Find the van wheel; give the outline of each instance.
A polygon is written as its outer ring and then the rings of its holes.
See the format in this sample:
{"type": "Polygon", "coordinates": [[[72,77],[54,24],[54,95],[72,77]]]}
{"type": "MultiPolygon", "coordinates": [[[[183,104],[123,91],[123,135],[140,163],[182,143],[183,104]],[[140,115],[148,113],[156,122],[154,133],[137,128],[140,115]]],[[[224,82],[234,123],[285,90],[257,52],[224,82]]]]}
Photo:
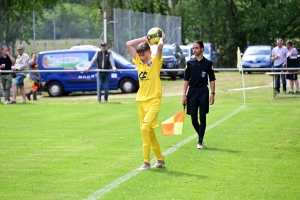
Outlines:
{"type": "Polygon", "coordinates": [[[62,91],[64,90],[62,84],[60,82],[54,81],[50,83],[49,84],[47,88],[48,93],[51,97],[55,97],[62,96],[64,92],[62,91]]]}
{"type": "Polygon", "coordinates": [[[131,93],[136,92],[137,88],[136,84],[134,80],[130,78],[127,78],[123,79],[120,83],[120,88],[123,93],[131,93]]]}

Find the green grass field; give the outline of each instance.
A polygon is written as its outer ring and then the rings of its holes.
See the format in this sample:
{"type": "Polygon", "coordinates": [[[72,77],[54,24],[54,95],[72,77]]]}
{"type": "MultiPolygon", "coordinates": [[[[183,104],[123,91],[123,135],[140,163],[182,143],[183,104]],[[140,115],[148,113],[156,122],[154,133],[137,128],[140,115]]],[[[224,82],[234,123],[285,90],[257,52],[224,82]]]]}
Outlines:
{"type": "MultiPolygon", "coordinates": [[[[273,98],[271,86],[246,91],[246,107],[242,109],[243,103],[243,91],[230,92],[227,90],[241,87],[241,74],[235,73],[217,73],[215,105],[210,107],[210,112],[207,116],[207,130],[203,150],[196,149],[196,139],[181,145],[183,141],[195,135],[189,116],[185,118],[183,135],[165,137],[161,136],[161,128],[156,129],[157,136],[165,156],[166,168],[143,171],[132,176],[118,185],[115,180],[130,174],[142,164],[142,142],[138,124],[137,105],[134,97],[120,98],[113,94],[109,95],[109,103],[96,103],[96,96],[50,98],[46,96],[40,97],[38,101],[25,104],[4,105],[0,104],[1,116],[0,143],[0,199],[7,200],[15,199],[30,200],[90,199],[97,196],[103,199],[265,199],[300,199],[300,157],[300,120],[300,96],[281,94],[273,98]],[[109,184],[117,187],[107,190],[109,184]],[[170,153],[170,149],[175,151],[170,153]]],[[[160,123],[182,109],[181,96],[182,80],[174,81],[163,80],[163,87],[165,95],[162,99],[162,104],[159,116],[160,123]]],[[[245,74],[246,87],[270,85],[271,77],[261,74],[245,74]]]]}

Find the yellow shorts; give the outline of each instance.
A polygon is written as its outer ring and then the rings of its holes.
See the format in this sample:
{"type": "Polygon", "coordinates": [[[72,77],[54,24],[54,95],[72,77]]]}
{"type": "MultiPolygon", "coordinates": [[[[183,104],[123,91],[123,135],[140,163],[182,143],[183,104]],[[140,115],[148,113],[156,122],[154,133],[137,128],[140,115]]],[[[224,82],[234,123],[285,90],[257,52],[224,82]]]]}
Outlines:
{"type": "Polygon", "coordinates": [[[138,101],[138,108],[140,123],[140,130],[142,127],[143,123],[149,124],[150,128],[155,128],[159,127],[158,120],[158,113],[160,108],[161,100],[160,98],[153,98],[146,101],[138,101]]]}

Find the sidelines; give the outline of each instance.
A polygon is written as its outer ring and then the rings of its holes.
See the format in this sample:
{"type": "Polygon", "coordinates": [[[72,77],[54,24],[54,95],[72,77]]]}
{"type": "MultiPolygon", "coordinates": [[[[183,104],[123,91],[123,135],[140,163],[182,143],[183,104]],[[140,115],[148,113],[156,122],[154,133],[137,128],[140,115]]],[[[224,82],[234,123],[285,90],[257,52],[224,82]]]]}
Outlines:
{"type": "Polygon", "coordinates": [[[268,87],[270,86],[255,86],[253,87],[241,88],[231,89],[227,90],[230,92],[231,91],[236,91],[247,90],[256,89],[268,87]]]}
{"type": "MultiPolygon", "coordinates": [[[[122,183],[140,173],[141,171],[137,169],[136,169],[131,172],[117,179],[103,188],[98,190],[88,197],[87,200],[94,200],[98,199],[105,194],[109,192],[113,189],[117,187],[122,183]]],[[[171,154],[178,149],[189,142],[194,139],[199,135],[195,134],[194,134],[192,135],[186,139],[170,148],[166,151],[163,153],[165,157],[166,156],[171,154]]],[[[240,107],[228,115],[219,120],[213,124],[207,127],[206,130],[207,131],[217,126],[233,116],[241,111],[241,110],[245,108],[245,106],[242,106],[240,107]]],[[[151,162],[152,163],[156,161],[156,159],[152,159],[151,162]]]]}

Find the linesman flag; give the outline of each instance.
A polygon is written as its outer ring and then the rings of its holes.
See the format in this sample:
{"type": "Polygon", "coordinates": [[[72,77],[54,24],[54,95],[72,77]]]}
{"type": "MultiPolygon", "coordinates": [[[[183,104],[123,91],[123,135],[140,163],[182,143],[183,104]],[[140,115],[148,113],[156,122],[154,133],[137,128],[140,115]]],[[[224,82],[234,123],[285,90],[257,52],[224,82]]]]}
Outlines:
{"type": "Polygon", "coordinates": [[[184,109],[168,119],[162,122],[162,135],[165,136],[179,135],[182,134],[184,118],[185,114],[185,109],[184,109]]]}

